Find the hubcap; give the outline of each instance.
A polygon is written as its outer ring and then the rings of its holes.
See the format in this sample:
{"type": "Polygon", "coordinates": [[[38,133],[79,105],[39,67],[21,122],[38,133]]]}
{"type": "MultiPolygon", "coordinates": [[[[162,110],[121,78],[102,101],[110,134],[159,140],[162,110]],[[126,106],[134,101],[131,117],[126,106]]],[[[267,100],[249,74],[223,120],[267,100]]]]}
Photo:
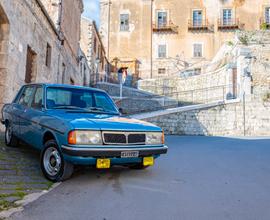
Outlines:
{"type": "Polygon", "coordinates": [[[44,154],[43,159],[43,163],[45,170],[49,175],[54,176],[58,174],[60,170],[61,166],[61,158],[58,150],[54,147],[51,147],[47,148],[44,154]]]}
{"type": "Polygon", "coordinates": [[[10,143],[12,135],[12,131],[10,126],[9,126],[5,129],[7,129],[6,133],[6,137],[7,143],[10,143]]]}

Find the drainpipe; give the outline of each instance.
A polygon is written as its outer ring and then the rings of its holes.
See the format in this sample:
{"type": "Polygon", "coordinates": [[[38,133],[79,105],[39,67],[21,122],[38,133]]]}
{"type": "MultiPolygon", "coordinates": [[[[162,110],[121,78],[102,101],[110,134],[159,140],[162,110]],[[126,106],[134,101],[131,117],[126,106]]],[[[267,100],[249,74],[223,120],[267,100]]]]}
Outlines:
{"type": "Polygon", "coordinates": [[[151,0],[151,23],[150,21],[151,25],[151,37],[150,42],[151,40],[151,47],[150,45],[151,50],[150,53],[151,59],[150,63],[151,61],[150,68],[150,77],[152,80],[153,76],[153,1],[155,0],[151,0]]]}
{"type": "Polygon", "coordinates": [[[110,20],[111,8],[111,4],[112,4],[111,0],[109,0],[108,3],[108,35],[107,50],[107,56],[108,60],[107,75],[108,76],[110,72],[110,20]]]}
{"type": "MultiPolygon", "coordinates": [[[[59,38],[59,42],[58,47],[59,51],[58,56],[58,61],[57,78],[57,83],[61,82],[60,81],[60,61],[62,46],[62,40],[63,42],[61,30],[62,18],[63,9],[62,4],[63,4],[63,0],[59,0],[58,5],[58,12],[57,29],[58,33],[60,37],[59,38]]],[[[63,77],[62,75],[61,79],[63,77]]]]}

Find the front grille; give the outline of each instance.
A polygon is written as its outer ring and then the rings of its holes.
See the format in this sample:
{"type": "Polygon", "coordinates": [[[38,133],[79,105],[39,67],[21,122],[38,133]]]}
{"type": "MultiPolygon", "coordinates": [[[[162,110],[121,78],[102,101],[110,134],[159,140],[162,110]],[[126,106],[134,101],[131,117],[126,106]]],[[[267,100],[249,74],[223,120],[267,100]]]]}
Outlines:
{"type": "Polygon", "coordinates": [[[125,144],[126,142],[126,138],[125,134],[115,134],[105,133],[104,136],[104,142],[106,143],[115,144],[119,143],[120,144],[125,144]]]}
{"type": "Polygon", "coordinates": [[[138,133],[120,132],[114,132],[116,133],[108,132],[103,132],[103,138],[104,144],[113,145],[123,145],[132,144],[143,145],[145,144],[146,136],[144,133],[138,133]]]}
{"type": "Polygon", "coordinates": [[[128,143],[131,144],[141,143],[145,143],[146,136],[145,135],[145,134],[129,134],[128,137],[128,143]]]}

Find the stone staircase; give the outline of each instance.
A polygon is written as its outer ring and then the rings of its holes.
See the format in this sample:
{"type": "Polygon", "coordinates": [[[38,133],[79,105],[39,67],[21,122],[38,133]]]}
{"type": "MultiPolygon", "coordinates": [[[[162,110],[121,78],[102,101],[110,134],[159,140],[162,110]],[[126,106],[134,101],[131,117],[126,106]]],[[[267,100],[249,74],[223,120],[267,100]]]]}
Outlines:
{"type": "Polygon", "coordinates": [[[115,84],[107,83],[103,82],[97,84],[96,87],[105,91],[111,96],[119,108],[123,108],[122,109],[125,115],[129,115],[133,114],[149,112],[161,110],[178,107],[179,103],[175,99],[164,96],[158,95],[148,92],[128,87],[123,86],[123,96],[120,100],[120,89],[119,85],[115,84]]]}

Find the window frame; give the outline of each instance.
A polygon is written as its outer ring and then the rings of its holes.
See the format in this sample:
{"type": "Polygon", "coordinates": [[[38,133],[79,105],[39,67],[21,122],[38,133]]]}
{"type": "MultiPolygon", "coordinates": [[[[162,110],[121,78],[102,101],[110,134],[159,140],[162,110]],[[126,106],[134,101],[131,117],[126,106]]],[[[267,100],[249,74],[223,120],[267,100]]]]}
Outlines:
{"type": "Polygon", "coordinates": [[[159,44],[157,48],[157,56],[159,59],[163,59],[167,58],[168,51],[167,44],[159,44]],[[165,47],[165,51],[160,52],[160,48],[163,47],[165,47]],[[159,56],[163,53],[164,54],[165,52],[165,55],[163,56],[159,56]]]}
{"type": "Polygon", "coordinates": [[[25,107],[26,108],[30,108],[30,107],[32,103],[33,98],[35,93],[36,87],[35,85],[27,85],[26,87],[25,85],[23,89],[22,89],[20,94],[16,101],[16,104],[18,104],[25,107]],[[32,88],[33,90],[33,91],[30,98],[29,103],[28,101],[27,105],[21,104],[20,101],[22,97],[22,96],[26,90],[27,89],[29,88],[32,88]]]}
{"type": "Polygon", "coordinates": [[[51,67],[52,55],[52,48],[50,44],[48,43],[47,42],[46,51],[45,64],[49,69],[51,67]]]}
{"type": "Polygon", "coordinates": [[[157,10],[156,14],[157,13],[156,17],[157,15],[157,27],[159,28],[166,27],[168,25],[169,17],[168,11],[164,10],[157,10]],[[159,14],[164,14],[161,16],[161,20],[158,18],[160,18],[159,14]],[[166,18],[165,22],[164,19],[164,18],[166,18]],[[166,16],[163,15],[165,14],[166,16]]]}
{"type": "Polygon", "coordinates": [[[194,27],[201,27],[203,23],[203,10],[201,9],[193,9],[192,12],[192,23],[194,27]],[[199,19],[195,19],[196,12],[197,13],[200,12],[201,14],[201,18],[199,19]],[[201,22],[198,22],[199,21],[201,22]]]}
{"type": "Polygon", "coordinates": [[[35,88],[34,95],[33,93],[32,100],[30,105],[30,109],[31,108],[35,110],[42,111],[42,110],[44,106],[44,89],[42,85],[36,85],[35,88]],[[42,97],[41,107],[39,108],[35,108],[32,106],[35,98],[35,96],[37,92],[37,91],[40,87],[42,89],[42,93],[41,97],[42,97]]]}
{"type": "Polygon", "coordinates": [[[120,32],[128,32],[130,29],[130,14],[128,13],[120,13],[120,32]]]}
{"type": "Polygon", "coordinates": [[[225,25],[231,25],[233,22],[234,13],[232,8],[223,8],[222,11],[222,24],[225,25]],[[230,17],[228,16],[229,14],[228,12],[230,12],[230,17]],[[227,11],[227,12],[226,14],[225,11],[227,11]]]}
{"type": "Polygon", "coordinates": [[[158,68],[158,75],[165,75],[166,73],[166,68],[158,68]],[[164,72],[161,73],[161,69],[163,71],[164,69],[164,72]]]}
{"type": "Polygon", "coordinates": [[[197,42],[195,43],[193,43],[193,58],[203,58],[203,43],[197,42]],[[195,50],[196,45],[197,46],[200,45],[201,47],[201,55],[199,56],[196,55],[195,50]]]}
{"type": "Polygon", "coordinates": [[[270,24],[270,6],[266,6],[264,11],[264,15],[266,24],[270,24]]]}

